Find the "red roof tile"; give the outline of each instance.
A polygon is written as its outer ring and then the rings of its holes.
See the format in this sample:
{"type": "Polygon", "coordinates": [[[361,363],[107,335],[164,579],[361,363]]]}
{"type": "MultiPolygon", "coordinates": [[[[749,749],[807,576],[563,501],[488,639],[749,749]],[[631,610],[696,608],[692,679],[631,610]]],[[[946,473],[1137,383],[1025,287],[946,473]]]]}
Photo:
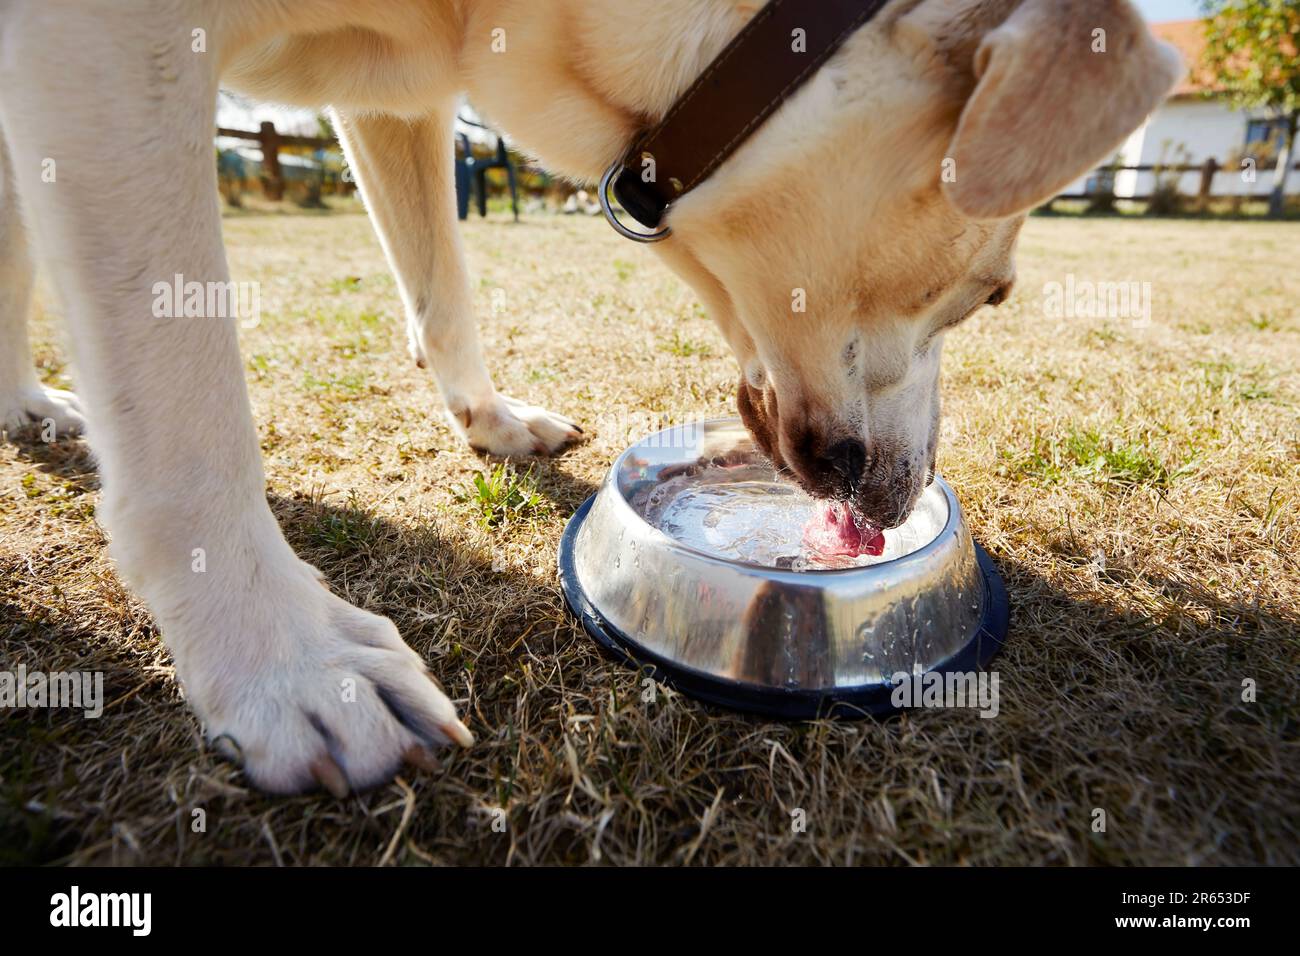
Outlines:
{"type": "Polygon", "coordinates": [[[1198,95],[1214,90],[1214,84],[1204,73],[1201,60],[1206,44],[1204,20],[1194,19],[1151,24],[1151,30],[1158,38],[1175,46],[1181,53],[1188,71],[1171,95],[1176,96],[1198,95]]]}

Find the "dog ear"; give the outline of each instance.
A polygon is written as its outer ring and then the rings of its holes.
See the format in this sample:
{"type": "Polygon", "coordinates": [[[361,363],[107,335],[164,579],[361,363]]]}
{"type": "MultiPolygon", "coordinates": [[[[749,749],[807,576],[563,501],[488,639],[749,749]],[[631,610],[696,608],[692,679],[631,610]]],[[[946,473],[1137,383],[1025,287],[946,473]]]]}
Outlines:
{"type": "Polygon", "coordinates": [[[977,83],[964,108],[948,152],[954,175],[943,185],[952,204],[971,217],[985,219],[1010,217],[1046,201],[1107,157],[1163,100],[1184,72],[1180,56],[1172,46],[1156,40],[1128,0],[1024,0],[1008,17],[982,37],[970,63],[977,83]]]}

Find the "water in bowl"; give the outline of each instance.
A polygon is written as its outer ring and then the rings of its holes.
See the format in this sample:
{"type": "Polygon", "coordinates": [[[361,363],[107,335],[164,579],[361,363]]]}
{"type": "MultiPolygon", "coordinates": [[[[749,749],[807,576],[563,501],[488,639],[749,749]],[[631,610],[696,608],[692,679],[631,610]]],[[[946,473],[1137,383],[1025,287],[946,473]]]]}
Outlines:
{"type": "Polygon", "coordinates": [[[804,529],[818,509],[819,503],[790,482],[778,478],[770,467],[755,464],[731,467],[708,467],[672,478],[635,497],[632,504],[647,522],[682,544],[726,560],[785,570],[835,570],[873,565],[910,554],[932,541],[942,529],[947,518],[943,496],[928,490],[907,522],[900,527],[886,531],[883,554],[852,557],[828,557],[808,550],[803,544],[804,529]]]}

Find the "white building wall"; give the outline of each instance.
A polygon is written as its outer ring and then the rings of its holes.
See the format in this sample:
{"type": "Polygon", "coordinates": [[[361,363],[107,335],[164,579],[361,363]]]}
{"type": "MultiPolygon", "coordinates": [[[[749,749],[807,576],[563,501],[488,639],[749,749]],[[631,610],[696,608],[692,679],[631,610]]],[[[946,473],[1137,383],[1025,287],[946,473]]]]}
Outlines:
{"type": "MultiPolygon", "coordinates": [[[[1222,100],[1171,99],[1155,111],[1144,126],[1134,133],[1118,151],[1122,165],[1145,165],[1185,163],[1198,165],[1213,156],[1221,165],[1238,160],[1244,146],[1248,119],[1268,115],[1262,111],[1250,112],[1233,110],[1222,100]]],[[[1217,173],[1212,191],[1215,196],[1246,195],[1265,197],[1272,191],[1273,169],[1271,165],[1256,169],[1254,183],[1246,182],[1238,165],[1217,173]]],[[[1154,183],[1154,174],[1129,171],[1116,174],[1116,192],[1119,197],[1150,194],[1154,183]]],[[[1201,175],[1198,170],[1181,175],[1179,191],[1194,196],[1199,192],[1201,175]]],[[[1300,194],[1300,172],[1293,168],[1288,180],[1287,194],[1300,194]]],[[[1084,192],[1085,177],[1070,185],[1066,193],[1084,192]]],[[[1293,164],[1300,160],[1300,154],[1293,149],[1291,159],[1293,164]]]]}

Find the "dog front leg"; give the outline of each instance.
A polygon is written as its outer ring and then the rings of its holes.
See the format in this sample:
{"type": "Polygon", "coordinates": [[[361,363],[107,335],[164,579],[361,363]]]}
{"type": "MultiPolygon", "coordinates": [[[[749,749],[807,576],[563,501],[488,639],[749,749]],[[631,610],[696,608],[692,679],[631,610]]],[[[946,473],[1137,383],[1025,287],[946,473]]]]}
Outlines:
{"type": "MultiPolygon", "coordinates": [[[[11,162],[4,138],[0,134],[0,430],[13,431],[35,422],[44,431],[50,425],[56,434],[77,434],[85,424],[76,397],[70,392],[45,386],[38,381],[31,360],[27,326],[34,275],[14,181],[11,162]]],[[[47,181],[57,169],[46,164],[41,168],[41,179],[47,181]]]]}
{"type": "Polygon", "coordinates": [[[404,300],[412,355],[421,366],[431,366],[444,400],[448,421],[474,448],[501,456],[555,453],[578,438],[581,430],[567,418],[499,394],[495,389],[485,366],[475,325],[456,214],[453,168],[453,108],[449,106],[413,121],[389,115],[336,111],[336,125],[404,300]]]}
{"type": "Polygon", "coordinates": [[[145,598],[158,623],[189,701],[212,739],[240,760],[253,783],[272,791],[295,791],[320,783],[336,793],[387,781],[405,759],[425,765],[431,745],[472,740],[448,700],[388,620],[353,607],[324,588],[317,572],[293,554],[270,511],[237,342],[237,316],[213,294],[230,287],[217,210],[213,138],[218,35],[209,29],[208,53],[195,54],[188,39],[205,4],[148,4],[148,16],[125,16],[115,3],[42,3],[20,4],[0,22],[0,123],[10,143],[16,180],[40,256],[63,295],[104,490],[100,512],[122,574],[145,598]],[[42,183],[39,172],[46,157],[57,162],[57,181],[42,183]],[[183,301],[170,293],[180,283],[186,291],[183,301]]]}

